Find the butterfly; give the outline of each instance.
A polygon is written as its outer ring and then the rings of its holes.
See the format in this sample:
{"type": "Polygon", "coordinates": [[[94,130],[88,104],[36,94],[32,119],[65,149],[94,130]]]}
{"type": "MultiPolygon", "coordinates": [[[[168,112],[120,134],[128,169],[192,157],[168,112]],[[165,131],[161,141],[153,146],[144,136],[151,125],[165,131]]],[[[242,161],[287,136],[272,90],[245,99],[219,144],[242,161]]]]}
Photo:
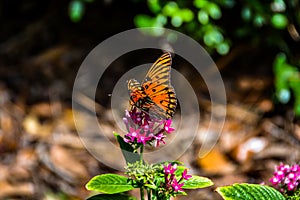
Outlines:
{"type": "Polygon", "coordinates": [[[157,59],[155,63],[151,66],[142,83],[139,83],[137,80],[133,79],[128,80],[128,90],[130,97],[130,105],[139,109],[144,112],[149,114],[150,116],[154,116],[161,119],[161,118],[168,119],[174,116],[177,104],[177,100],[174,88],[170,85],[170,75],[172,60],[171,53],[164,53],[161,57],[157,59]]]}

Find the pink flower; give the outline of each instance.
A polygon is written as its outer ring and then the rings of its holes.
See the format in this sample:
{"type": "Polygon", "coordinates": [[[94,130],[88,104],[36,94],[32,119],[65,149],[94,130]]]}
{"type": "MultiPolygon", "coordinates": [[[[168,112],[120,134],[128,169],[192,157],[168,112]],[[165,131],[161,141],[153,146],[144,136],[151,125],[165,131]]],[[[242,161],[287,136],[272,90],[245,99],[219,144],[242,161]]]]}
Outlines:
{"type": "Polygon", "coordinates": [[[296,188],[295,184],[291,183],[287,184],[287,189],[290,191],[294,190],[296,188]]]}
{"type": "Polygon", "coordinates": [[[287,191],[295,191],[298,187],[300,183],[300,166],[296,164],[291,166],[284,164],[281,163],[279,166],[277,166],[273,176],[270,180],[271,184],[276,188],[283,193],[287,191]]]}
{"type": "Polygon", "coordinates": [[[190,179],[192,176],[193,175],[189,175],[187,174],[187,170],[186,168],[182,174],[182,178],[186,180],[190,179]]]}
{"type": "Polygon", "coordinates": [[[172,133],[175,129],[171,127],[172,120],[170,119],[165,120],[165,119],[154,118],[150,117],[147,113],[141,111],[139,112],[135,107],[130,111],[125,110],[125,117],[122,119],[125,125],[128,132],[124,137],[124,141],[133,145],[140,144],[146,145],[147,144],[151,144],[155,147],[158,147],[161,143],[165,144],[164,138],[166,137],[166,133],[172,133]]]}
{"type": "Polygon", "coordinates": [[[282,171],[278,171],[273,174],[277,177],[277,178],[281,180],[282,179],[285,177],[285,173],[282,171]]]}
{"type": "Polygon", "coordinates": [[[183,191],[182,186],[185,184],[183,183],[178,183],[176,179],[174,179],[172,185],[173,188],[175,192],[182,191],[183,191]]]}
{"type": "Polygon", "coordinates": [[[129,129],[129,133],[126,134],[124,138],[124,141],[127,142],[134,142],[136,138],[137,139],[138,138],[140,131],[138,128],[137,130],[131,127],[129,129]]]}
{"type": "Polygon", "coordinates": [[[270,180],[270,181],[273,185],[277,185],[279,183],[279,179],[276,177],[272,177],[270,180]]]}
{"type": "Polygon", "coordinates": [[[155,138],[154,147],[158,147],[161,141],[164,145],[165,143],[164,138],[167,136],[161,133],[158,134],[153,136],[155,138]]]}
{"type": "Polygon", "coordinates": [[[139,143],[143,143],[143,145],[146,145],[146,142],[150,140],[151,140],[151,136],[150,138],[145,136],[146,135],[139,134],[137,137],[137,142],[139,143]]]}
{"type": "Polygon", "coordinates": [[[172,121],[173,120],[170,119],[166,120],[166,121],[164,125],[164,130],[168,133],[170,133],[174,131],[175,129],[171,127],[170,128],[172,121]]]}
{"type": "Polygon", "coordinates": [[[165,166],[164,167],[165,174],[174,174],[175,170],[176,172],[177,167],[176,163],[173,167],[171,163],[169,165],[165,166]]]}

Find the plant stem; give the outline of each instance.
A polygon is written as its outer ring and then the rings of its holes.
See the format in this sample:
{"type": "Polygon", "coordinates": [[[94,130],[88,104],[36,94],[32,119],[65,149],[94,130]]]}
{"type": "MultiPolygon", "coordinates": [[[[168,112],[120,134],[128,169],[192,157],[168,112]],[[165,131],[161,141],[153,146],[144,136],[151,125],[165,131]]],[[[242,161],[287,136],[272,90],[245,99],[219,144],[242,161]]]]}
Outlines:
{"type": "Polygon", "coordinates": [[[148,200],[151,200],[151,190],[149,188],[147,191],[148,200]]]}
{"type": "Polygon", "coordinates": [[[144,200],[144,188],[142,187],[141,186],[140,191],[141,200],[144,200]]]}
{"type": "Polygon", "coordinates": [[[143,144],[140,148],[140,159],[142,162],[143,158],[143,151],[144,147],[143,144]]]}
{"type": "MultiPolygon", "coordinates": [[[[143,151],[144,147],[143,144],[140,148],[140,160],[142,163],[143,159],[143,151]]],[[[141,200],[144,200],[144,187],[141,187],[140,190],[141,200]]]]}

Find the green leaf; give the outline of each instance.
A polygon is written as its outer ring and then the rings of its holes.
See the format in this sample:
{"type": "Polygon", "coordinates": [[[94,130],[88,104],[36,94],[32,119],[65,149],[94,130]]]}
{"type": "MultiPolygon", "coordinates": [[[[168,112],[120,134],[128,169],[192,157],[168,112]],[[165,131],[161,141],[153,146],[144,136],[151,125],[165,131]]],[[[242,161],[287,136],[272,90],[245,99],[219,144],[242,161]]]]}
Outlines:
{"type": "Polygon", "coordinates": [[[209,15],[212,17],[210,18],[216,19],[220,19],[222,15],[221,11],[218,5],[214,3],[210,3],[207,7],[209,15]]]}
{"type": "Polygon", "coordinates": [[[209,2],[210,1],[204,0],[194,0],[194,6],[197,8],[203,8],[207,6],[209,2]]]}
{"type": "Polygon", "coordinates": [[[291,79],[289,83],[290,86],[293,91],[295,99],[294,104],[294,110],[296,115],[299,116],[300,116],[300,74],[299,72],[294,74],[295,77],[291,78],[291,79]]]}
{"type": "Polygon", "coordinates": [[[224,38],[221,32],[216,29],[211,29],[213,30],[210,30],[206,32],[205,33],[204,37],[203,38],[205,44],[209,46],[214,46],[212,45],[218,44],[222,42],[223,42],[224,38]]]}
{"type": "Polygon", "coordinates": [[[256,184],[251,184],[244,183],[240,184],[234,184],[230,186],[219,187],[215,190],[226,200],[276,200],[285,200],[285,199],[281,193],[273,188],[268,186],[256,184]]]}
{"type": "Polygon", "coordinates": [[[128,182],[128,178],[126,177],[114,174],[105,174],[101,175],[98,175],[92,178],[86,185],[86,187],[88,190],[92,190],[107,194],[114,194],[127,191],[134,189],[134,187],[128,182]]]}
{"type": "Polygon", "coordinates": [[[148,6],[150,10],[154,13],[158,13],[161,9],[160,4],[159,6],[159,1],[157,0],[148,0],[148,6]]]}
{"type": "Polygon", "coordinates": [[[255,17],[254,15],[254,20],[253,21],[254,25],[258,27],[262,27],[263,26],[265,22],[265,18],[264,17],[260,15],[256,15],[255,17]]]}
{"type": "Polygon", "coordinates": [[[156,17],[156,24],[158,24],[165,25],[167,22],[167,17],[161,14],[158,14],[156,17]]]}
{"type": "Polygon", "coordinates": [[[283,88],[281,89],[277,91],[276,90],[276,95],[279,101],[284,104],[288,103],[291,97],[291,93],[289,89],[285,88],[283,88]]]}
{"type": "Polygon", "coordinates": [[[188,169],[184,166],[177,166],[177,168],[175,172],[175,174],[177,177],[181,177],[181,176],[185,169],[188,169]]]}
{"type": "Polygon", "coordinates": [[[201,9],[198,13],[198,21],[202,24],[204,25],[208,23],[209,21],[209,17],[206,11],[202,10],[201,9]]]}
{"type": "Polygon", "coordinates": [[[140,155],[137,153],[135,153],[133,147],[129,144],[124,141],[123,137],[122,137],[118,134],[115,132],[114,133],[116,138],[118,142],[121,149],[123,155],[126,161],[126,163],[135,163],[135,162],[140,160],[140,155]]]}
{"type": "Polygon", "coordinates": [[[155,190],[157,189],[157,186],[152,184],[145,184],[144,186],[152,189],[155,190]]]}
{"type": "Polygon", "coordinates": [[[188,189],[196,189],[208,187],[213,185],[213,182],[209,179],[205,177],[202,177],[194,175],[192,177],[184,182],[184,186],[181,188],[188,189]]]}
{"type": "Polygon", "coordinates": [[[211,32],[206,32],[204,35],[203,39],[204,43],[208,46],[213,46],[215,42],[215,38],[212,36],[214,35],[209,33],[211,32]]]}
{"type": "Polygon", "coordinates": [[[250,8],[247,6],[243,8],[241,12],[242,17],[245,21],[249,21],[250,20],[252,16],[252,12],[250,8]]]}
{"type": "Polygon", "coordinates": [[[136,17],[135,15],[134,22],[137,27],[151,27],[155,25],[155,19],[147,15],[137,15],[136,17]]]}
{"type": "Polygon", "coordinates": [[[99,194],[88,198],[87,200],[113,200],[111,199],[116,200],[137,200],[136,198],[123,194],[99,194]]]}
{"type": "Polygon", "coordinates": [[[171,24],[175,27],[180,27],[181,26],[183,21],[182,22],[182,17],[179,15],[174,15],[171,20],[171,24]]]}
{"type": "Polygon", "coordinates": [[[216,49],[219,54],[222,55],[226,55],[229,51],[230,48],[228,43],[224,42],[223,42],[219,44],[218,44],[216,49]]]}
{"type": "Polygon", "coordinates": [[[179,13],[179,14],[183,20],[183,21],[188,22],[189,22],[193,20],[194,16],[193,12],[189,9],[181,9],[179,13]]]}
{"type": "Polygon", "coordinates": [[[70,19],[74,22],[78,22],[82,19],[84,12],[84,6],[82,2],[83,1],[76,0],[74,0],[70,2],[69,7],[69,15],[70,19]]]}
{"type": "Polygon", "coordinates": [[[276,14],[274,14],[271,19],[271,20],[273,27],[277,28],[278,29],[283,29],[287,26],[288,22],[288,20],[286,16],[282,14],[278,13],[276,14]]]}
{"type": "Polygon", "coordinates": [[[164,7],[162,11],[163,14],[167,16],[172,16],[177,13],[179,9],[177,3],[172,1],[170,2],[168,2],[164,7]]]}
{"type": "Polygon", "coordinates": [[[278,99],[281,103],[288,103],[291,97],[291,93],[290,88],[292,88],[295,95],[296,100],[297,102],[298,94],[298,90],[293,90],[299,87],[298,86],[297,83],[300,79],[298,74],[299,74],[297,67],[291,65],[287,63],[286,59],[286,55],[282,53],[281,53],[276,56],[273,66],[275,75],[275,81],[276,95],[278,99]]]}

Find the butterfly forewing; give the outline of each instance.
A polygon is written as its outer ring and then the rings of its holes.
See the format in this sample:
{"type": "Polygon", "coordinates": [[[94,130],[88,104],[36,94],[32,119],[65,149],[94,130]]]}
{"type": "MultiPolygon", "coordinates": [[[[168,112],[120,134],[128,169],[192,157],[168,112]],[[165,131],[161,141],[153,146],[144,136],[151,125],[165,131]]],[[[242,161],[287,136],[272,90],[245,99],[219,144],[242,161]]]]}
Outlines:
{"type": "Polygon", "coordinates": [[[146,75],[142,84],[146,87],[147,83],[153,83],[156,85],[162,85],[169,86],[170,84],[170,73],[172,61],[171,58],[171,54],[169,53],[165,53],[153,64],[146,75]]]}

